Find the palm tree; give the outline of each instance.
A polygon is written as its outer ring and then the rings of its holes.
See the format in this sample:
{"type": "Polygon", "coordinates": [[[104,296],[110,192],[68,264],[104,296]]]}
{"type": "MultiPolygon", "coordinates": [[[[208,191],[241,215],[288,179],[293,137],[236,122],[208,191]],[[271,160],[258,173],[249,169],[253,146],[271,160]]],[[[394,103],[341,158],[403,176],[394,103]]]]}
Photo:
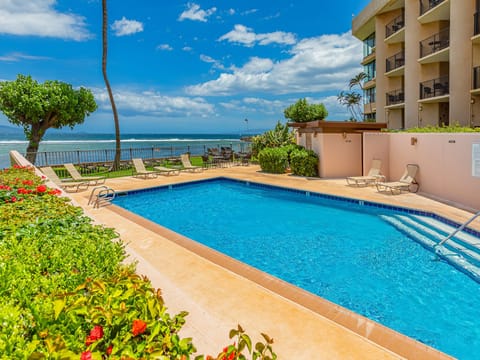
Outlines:
{"type": "Polygon", "coordinates": [[[337,99],[341,105],[347,106],[347,108],[351,114],[351,118],[355,121],[360,121],[362,118],[362,112],[360,106],[361,100],[362,98],[360,94],[353,91],[351,92],[346,92],[342,91],[337,97],[337,99]]]}
{"type": "Polygon", "coordinates": [[[102,34],[103,43],[102,66],[102,71],[106,87],[108,92],[113,114],[115,126],[115,154],[114,161],[112,166],[112,170],[119,169],[121,154],[120,129],[118,115],[113,95],[109,81],[107,75],[107,53],[108,21],[107,0],[102,0],[103,23],[102,34]]]}
{"type": "MultiPolygon", "coordinates": [[[[365,72],[361,72],[358,74],[349,81],[349,85],[350,89],[351,89],[356,86],[357,86],[362,90],[362,94],[364,91],[365,90],[363,85],[365,80],[369,78],[365,72]]],[[[369,104],[370,112],[371,113],[373,112],[372,108],[372,104],[370,100],[369,104]]]]}

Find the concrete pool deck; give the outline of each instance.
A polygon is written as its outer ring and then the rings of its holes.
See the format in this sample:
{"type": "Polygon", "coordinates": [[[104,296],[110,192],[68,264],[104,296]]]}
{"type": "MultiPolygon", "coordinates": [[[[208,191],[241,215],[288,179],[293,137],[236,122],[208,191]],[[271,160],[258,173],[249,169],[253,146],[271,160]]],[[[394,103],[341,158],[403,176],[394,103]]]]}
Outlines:
{"type": "MultiPolygon", "coordinates": [[[[96,222],[115,228],[126,245],[129,259],[138,261],[137,272],[150,278],[153,286],[162,290],[166,305],[171,314],[184,310],[188,311],[187,322],[182,331],[183,336],[192,337],[199,354],[216,355],[223,347],[231,342],[228,338],[228,331],[240,323],[255,342],[261,340],[260,332],[266,333],[274,339],[273,347],[279,359],[444,359],[450,357],[311,294],[236,261],[115,206],[107,206],[95,209],[87,205],[90,190],[79,193],[69,194],[96,222]]],[[[430,211],[459,222],[467,220],[473,214],[416,194],[406,193],[395,195],[379,193],[373,187],[357,188],[347,186],[344,179],[329,180],[304,178],[287,175],[262,174],[257,166],[208,169],[200,174],[183,172],[178,176],[163,176],[147,180],[131,177],[108,179],[107,185],[117,191],[139,189],[174,183],[222,176],[378,202],[430,211]]],[[[478,220],[473,228],[480,229],[478,220]]]]}

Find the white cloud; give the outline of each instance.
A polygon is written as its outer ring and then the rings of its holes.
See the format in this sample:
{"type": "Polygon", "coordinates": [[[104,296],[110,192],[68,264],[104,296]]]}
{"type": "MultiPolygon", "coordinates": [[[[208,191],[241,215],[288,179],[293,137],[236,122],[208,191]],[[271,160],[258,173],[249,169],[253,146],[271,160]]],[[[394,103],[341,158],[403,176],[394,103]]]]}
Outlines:
{"type": "Polygon", "coordinates": [[[257,43],[261,45],[267,45],[272,43],[276,43],[286,45],[292,45],[296,43],[296,36],[292,33],[278,31],[270,33],[256,34],[252,29],[247,27],[243,25],[239,24],[235,25],[233,30],[221,36],[218,40],[221,41],[226,40],[230,42],[242,44],[249,47],[253,46],[257,43]]]}
{"type": "Polygon", "coordinates": [[[122,36],[129,35],[143,31],[143,23],[135,20],[129,20],[124,17],[123,16],[121,20],[117,20],[111,25],[111,29],[115,31],[115,35],[118,36],[122,36]]]}
{"type": "Polygon", "coordinates": [[[6,34],[24,36],[30,36],[49,37],[67,39],[78,41],[85,40],[92,37],[86,28],[85,18],[75,14],[58,12],[54,7],[57,0],[32,0],[26,1],[0,0],[0,34],[6,34]]]}
{"type": "Polygon", "coordinates": [[[18,52],[13,52],[2,56],[0,56],[0,61],[9,62],[16,62],[24,60],[46,60],[51,59],[47,57],[37,56],[30,55],[18,52]]]}
{"type": "Polygon", "coordinates": [[[165,51],[171,51],[174,49],[168,44],[161,44],[157,46],[157,49],[165,51]]]}
{"type": "Polygon", "coordinates": [[[361,71],[360,63],[362,55],[362,44],[349,33],[338,35],[325,35],[317,37],[304,39],[294,46],[290,51],[290,58],[276,62],[269,59],[254,57],[241,67],[233,67],[230,72],[224,72],[216,79],[185,88],[188,94],[194,95],[209,96],[238,94],[243,93],[262,92],[274,94],[301,93],[328,91],[339,91],[347,86],[349,79],[361,71]]]}
{"type": "MultiPolygon", "coordinates": [[[[214,106],[203,99],[198,97],[166,96],[154,91],[144,91],[136,92],[129,90],[119,90],[114,92],[114,97],[119,111],[128,114],[141,114],[158,117],[164,117],[195,116],[204,117],[214,114],[214,106]]],[[[108,94],[106,89],[92,89],[100,108],[107,111],[111,110],[108,94]]]]}
{"type": "Polygon", "coordinates": [[[188,3],[187,6],[187,10],[183,11],[178,20],[181,21],[188,19],[188,20],[206,22],[208,17],[212,15],[212,14],[216,12],[216,7],[213,7],[207,10],[204,10],[200,8],[200,6],[194,3],[188,3]]]}
{"type": "Polygon", "coordinates": [[[200,55],[200,60],[204,62],[213,64],[213,68],[224,69],[225,69],[223,65],[217,60],[207,55],[203,54],[200,55]]]}
{"type": "Polygon", "coordinates": [[[189,46],[186,46],[182,48],[182,50],[188,52],[193,51],[193,48],[189,46]]]}
{"type": "Polygon", "coordinates": [[[234,15],[236,13],[235,9],[231,8],[228,10],[229,15],[234,15]]]}

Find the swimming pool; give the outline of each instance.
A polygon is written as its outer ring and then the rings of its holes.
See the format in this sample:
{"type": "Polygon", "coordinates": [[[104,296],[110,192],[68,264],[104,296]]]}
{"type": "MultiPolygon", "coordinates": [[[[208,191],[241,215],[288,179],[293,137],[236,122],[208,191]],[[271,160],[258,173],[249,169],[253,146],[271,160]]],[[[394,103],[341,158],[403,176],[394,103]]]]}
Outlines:
{"type": "MultiPolygon", "coordinates": [[[[474,302],[480,295],[479,284],[443,261],[433,261],[433,254],[386,222],[384,217],[399,214],[390,208],[367,206],[372,204],[345,199],[340,201],[332,197],[224,179],[220,179],[163,187],[146,191],[129,192],[129,196],[119,196],[114,203],[208,246],[356,312],[447,353],[463,359],[474,358],[480,347],[480,326],[478,322],[480,311],[474,302]]],[[[418,215],[404,212],[402,216],[418,215]]]]}

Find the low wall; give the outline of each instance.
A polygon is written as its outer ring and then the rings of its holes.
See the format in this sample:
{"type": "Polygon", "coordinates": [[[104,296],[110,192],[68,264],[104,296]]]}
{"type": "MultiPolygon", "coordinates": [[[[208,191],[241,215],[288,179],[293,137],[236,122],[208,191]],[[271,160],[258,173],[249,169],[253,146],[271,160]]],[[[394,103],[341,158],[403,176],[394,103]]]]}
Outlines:
{"type": "Polygon", "coordinates": [[[480,148],[480,134],[472,133],[364,133],[364,172],[368,170],[372,158],[382,159],[382,170],[389,180],[398,180],[403,173],[406,164],[411,163],[417,164],[419,168],[417,179],[420,184],[420,192],[424,194],[455,205],[469,208],[476,211],[480,210],[480,176],[472,176],[474,159],[473,150],[476,143],[480,148]]]}

